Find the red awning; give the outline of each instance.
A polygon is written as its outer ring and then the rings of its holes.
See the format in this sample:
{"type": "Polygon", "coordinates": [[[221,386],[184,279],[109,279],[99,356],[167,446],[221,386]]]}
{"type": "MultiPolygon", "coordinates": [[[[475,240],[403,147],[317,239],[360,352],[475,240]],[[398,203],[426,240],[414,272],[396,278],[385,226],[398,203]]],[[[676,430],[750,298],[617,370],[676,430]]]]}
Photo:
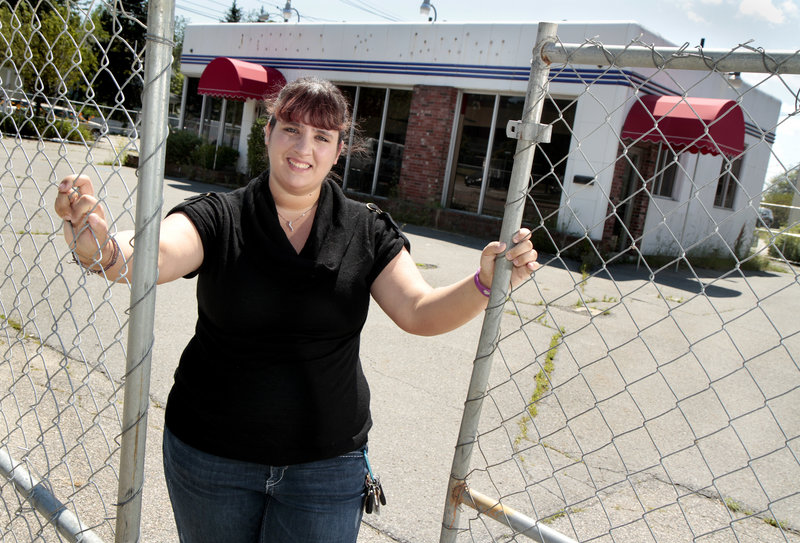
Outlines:
{"type": "Polygon", "coordinates": [[[275,91],[279,90],[287,81],[277,69],[226,57],[217,57],[208,64],[201,75],[198,87],[198,93],[218,97],[242,101],[249,99],[261,99],[275,91]]]}
{"type": "Polygon", "coordinates": [[[676,152],[682,151],[717,155],[721,153],[730,156],[740,155],[744,150],[744,122],[742,109],[732,100],[673,96],[644,95],[640,97],[630,109],[621,134],[622,138],[659,143],[664,142],[669,143],[676,152]]]}

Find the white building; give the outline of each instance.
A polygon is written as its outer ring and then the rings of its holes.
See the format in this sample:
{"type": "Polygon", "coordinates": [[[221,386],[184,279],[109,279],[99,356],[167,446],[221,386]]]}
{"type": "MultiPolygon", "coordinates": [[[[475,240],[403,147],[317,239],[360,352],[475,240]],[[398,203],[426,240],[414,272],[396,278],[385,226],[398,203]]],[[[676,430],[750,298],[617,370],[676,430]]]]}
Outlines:
{"type": "MultiPolygon", "coordinates": [[[[351,99],[361,130],[376,152],[371,162],[344,159],[340,167],[345,189],[399,213],[408,212],[440,228],[490,236],[498,233],[516,142],[505,137],[506,121],[520,119],[538,23],[455,24],[314,24],[224,23],[187,26],[181,63],[186,79],[183,125],[240,150],[240,168],[244,167],[247,136],[257,112],[257,100],[245,98],[265,91],[272,82],[314,75],[335,81],[351,99]],[[208,67],[218,56],[228,59],[219,70],[208,67]],[[222,131],[217,123],[223,108],[227,119],[222,131]]],[[[632,238],[644,254],[679,254],[681,245],[699,253],[729,252],[726,247],[749,248],[780,105],[777,100],[755,89],[735,88],[721,75],[687,71],[607,68],[592,66],[554,66],[542,122],[553,124],[552,139],[537,152],[533,170],[532,202],[526,206],[525,221],[533,227],[545,222],[561,232],[579,237],[586,235],[610,252],[630,247],[632,238]],[[666,115],[676,128],[668,132],[666,120],[646,137],[636,132],[670,97],[682,95],[689,89],[678,108],[667,104],[666,115]],[[679,119],[682,106],[695,119],[679,119]],[[646,108],[635,98],[649,96],[646,108]]],[[[562,43],[582,43],[594,37],[606,45],[625,45],[636,39],[657,46],[674,45],[635,23],[559,22],[558,37],[562,43]]]]}

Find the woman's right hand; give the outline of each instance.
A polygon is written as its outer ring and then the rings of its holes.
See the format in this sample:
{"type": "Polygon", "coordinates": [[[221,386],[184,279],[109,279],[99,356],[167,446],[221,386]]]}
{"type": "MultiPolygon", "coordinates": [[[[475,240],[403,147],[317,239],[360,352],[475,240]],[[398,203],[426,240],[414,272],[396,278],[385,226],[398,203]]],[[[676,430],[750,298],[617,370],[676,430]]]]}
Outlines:
{"type": "Polygon", "coordinates": [[[106,221],[104,209],[95,195],[91,180],[85,175],[70,175],[63,179],[58,187],[58,194],[54,205],[56,213],[65,221],[63,230],[66,242],[70,248],[85,267],[96,265],[102,267],[105,262],[111,259],[110,253],[106,246],[109,240],[108,225],[106,221]]]}

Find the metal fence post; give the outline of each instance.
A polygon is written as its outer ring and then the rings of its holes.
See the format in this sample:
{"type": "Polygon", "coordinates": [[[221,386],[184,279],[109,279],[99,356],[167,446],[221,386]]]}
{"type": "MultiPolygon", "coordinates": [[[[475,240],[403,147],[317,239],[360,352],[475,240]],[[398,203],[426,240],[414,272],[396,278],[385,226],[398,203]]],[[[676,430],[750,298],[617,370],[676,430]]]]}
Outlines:
{"type": "Polygon", "coordinates": [[[139,539],[150,378],[151,355],[154,338],[155,292],[158,271],[157,266],[160,218],[161,214],[166,137],[168,133],[168,102],[171,71],[174,28],[174,0],[153,0],[148,7],[147,43],[142,104],[141,135],[141,149],[137,195],[135,238],[135,255],[132,272],[131,309],[126,368],[116,530],[116,542],[135,542],[139,539]]]}
{"type": "Polygon", "coordinates": [[[48,522],[52,523],[58,532],[65,537],[69,543],[103,543],[102,539],[91,530],[90,531],[67,506],[56,498],[44,483],[27,469],[25,465],[13,459],[6,450],[0,450],[0,475],[10,481],[14,487],[48,522]]]}
{"type": "MultiPolygon", "coordinates": [[[[440,543],[452,543],[457,536],[459,514],[458,509],[464,493],[474,443],[476,438],[482,403],[485,396],[494,353],[497,343],[503,307],[508,296],[512,265],[502,257],[498,259],[492,285],[492,290],[480,337],[453,461],[446,499],[440,543]]],[[[517,125],[520,129],[507,197],[500,238],[510,247],[512,237],[521,225],[527,195],[527,191],[537,140],[532,134],[540,121],[548,86],[549,64],[542,56],[543,46],[556,40],[557,24],[543,22],[538,25],[537,42],[534,48],[530,74],[521,124],[517,125]]]]}

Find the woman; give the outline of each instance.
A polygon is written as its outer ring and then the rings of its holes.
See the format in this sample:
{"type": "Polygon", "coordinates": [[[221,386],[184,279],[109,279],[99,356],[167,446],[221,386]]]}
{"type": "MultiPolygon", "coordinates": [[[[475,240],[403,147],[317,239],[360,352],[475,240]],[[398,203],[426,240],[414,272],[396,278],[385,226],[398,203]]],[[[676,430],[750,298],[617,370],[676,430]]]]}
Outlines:
{"type": "MultiPolygon", "coordinates": [[[[421,276],[408,251],[409,242],[388,215],[373,207],[347,199],[329,174],[343,150],[351,113],[340,91],[326,80],[302,79],[286,85],[269,108],[271,117],[265,132],[270,169],[243,188],[224,194],[209,193],[192,198],[172,209],[161,225],[158,263],[159,283],[197,275],[198,317],[195,334],[183,352],[167,404],[163,451],[165,475],[182,543],[212,542],[355,543],[365,494],[367,433],[370,428],[369,391],[359,360],[359,336],[366,319],[370,295],[401,329],[426,336],[451,331],[485,310],[496,257],[504,251],[504,243],[489,243],[481,254],[479,272],[451,285],[434,289],[421,276]]],[[[55,208],[65,222],[65,238],[83,267],[115,279],[125,276],[133,254],[130,231],[111,237],[88,177],[72,176],[61,182],[55,208]]],[[[527,231],[520,230],[505,257],[513,262],[512,285],[520,284],[538,265],[527,231]]]]}

